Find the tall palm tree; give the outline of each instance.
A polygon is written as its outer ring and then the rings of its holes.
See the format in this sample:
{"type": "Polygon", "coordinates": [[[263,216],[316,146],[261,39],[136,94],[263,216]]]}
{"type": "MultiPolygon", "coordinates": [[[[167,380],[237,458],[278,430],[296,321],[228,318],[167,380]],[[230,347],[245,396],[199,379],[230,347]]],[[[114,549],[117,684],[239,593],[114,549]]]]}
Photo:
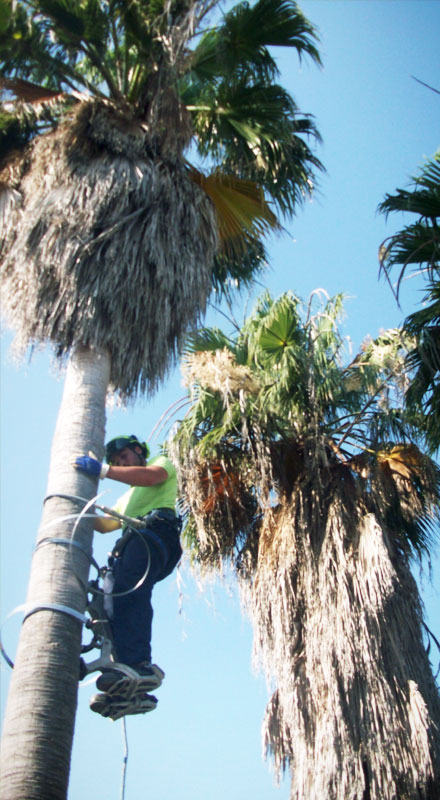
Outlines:
{"type": "Polygon", "coordinates": [[[401,268],[397,283],[397,296],[402,281],[408,268],[422,272],[426,280],[426,292],[421,309],[409,315],[404,322],[404,327],[414,339],[415,343],[408,357],[409,366],[415,373],[407,394],[408,405],[416,411],[422,406],[424,415],[429,446],[435,452],[440,446],[440,242],[440,151],[427,161],[413,181],[413,189],[398,189],[396,195],[387,195],[378,210],[387,215],[392,212],[408,212],[419,217],[382,243],[379,256],[382,269],[389,279],[393,267],[401,268]]]}
{"type": "Polygon", "coordinates": [[[422,440],[413,418],[407,419],[401,401],[408,379],[405,371],[406,341],[399,330],[391,330],[364,344],[360,353],[345,367],[342,360],[344,342],[337,329],[342,297],[326,302],[314,312],[313,297],[304,315],[297,297],[287,294],[275,302],[266,294],[243,327],[230,337],[217,329],[203,330],[192,338],[185,368],[194,403],[169,445],[180,471],[181,495],[185,499],[186,535],[194,560],[202,570],[220,570],[228,563],[235,571],[254,630],[254,656],[265,670],[273,691],[265,713],[264,734],[265,750],[273,756],[277,770],[291,772],[291,800],[383,800],[436,798],[440,790],[440,700],[423,641],[423,617],[416,585],[410,571],[410,558],[428,550],[439,515],[440,475],[438,467],[421,451],[422,440]]]}
{"type": "Polygon", "coordinates": [[[34,560],[28,598],[30,613],[25,620],[13,674],[4,727],[2,793],[7,798],[65,798],[76,702],[81,626],[92,534],[86,519],[78,530],[75,577],[72,572],[71,550],[61,543],[41,547],[48,539],[70,538],[73,522],[65,519],[78,509],[58,494],[93,498],[96,482],[73,472],[71,456],[90,450],[103,454],[106,388],[132,399],[138,391],[153,392],[173,361],[186,330],[202,312],[212,287],[225,292],[230,284],[249,281],[264,263],[263,234],[278,225],[274,210],[289,215],[311,189],[313,174],[320,165],[307,144],[307,136],[317,137],[313,121],[299,113],[292,98],[276,81],[277,70],[269,46],[286,45],[319,63],[313,28],[291,0],[260,0],[252,7],[241,3],[204,32],[208,12],[217,4],[208,0],[26,0],[14,4],[0,0],[0,45],[2,90],[0,200],[2,295],[20,347],[49,341],[58,357],[69,361],[65,392],[53,445],[48,494],[34,560]],[[200,156],[209,159],[209,170],[189,164],[186,157],[191,143],[200,156]]]}

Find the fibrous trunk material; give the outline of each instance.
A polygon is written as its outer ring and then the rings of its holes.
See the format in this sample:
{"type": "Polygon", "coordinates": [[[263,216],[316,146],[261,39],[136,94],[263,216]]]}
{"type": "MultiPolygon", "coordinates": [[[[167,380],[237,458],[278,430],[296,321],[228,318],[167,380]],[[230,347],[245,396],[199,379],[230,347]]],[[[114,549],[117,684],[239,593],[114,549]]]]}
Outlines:
{"type": "Polygon", "coordinates": [[[261,532],[258,565],[248,604],[255,631],[255,651],[275,689],[267,707],[263,732],[266,751],[272,755],[277,769],[291,772],[291,800],[416,800],[440,798],[440,700],[423,642],[422,616],[417,589],[405,556],[399,552],[373,513],[365,513],[350,523],[337,500],[331,506],[321,538],[312,540],[306,499],[298,495],[282,508],[267,515],[261,532]]]}
{"type": "Polygon", "coordinates": [[[217,226],[214,208],[206,194],[190,179],[183,158],[156,153],[150,148],[151,138],[139,122],[121,119],[115,112],[99,104],[87,103],[57,130],[37,138],[15,166],[1,177],[9,184],[0,186],[4,209],[0,253],[5,314],[18,334],[17,344],[23,348],[31,344],[51,342],[58,356],[68,354],[75,343],[109,350],[112,365],[111,384],[125,396],[154,390],[169,368],[188,329],[203,312],[211,286],[211,270],[217,242],[217,226]]]}

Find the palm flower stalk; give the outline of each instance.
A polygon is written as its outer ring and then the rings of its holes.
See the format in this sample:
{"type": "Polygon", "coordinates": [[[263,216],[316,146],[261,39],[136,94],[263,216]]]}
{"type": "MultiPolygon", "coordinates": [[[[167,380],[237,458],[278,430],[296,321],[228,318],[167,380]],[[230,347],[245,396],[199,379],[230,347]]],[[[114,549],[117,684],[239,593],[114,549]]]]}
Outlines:
{"type": "Polygon", "coordinates": [[[417,588],[410,569],[410,559],[430,550],[439,516],[440,476],[437,465],[423,453],[423,436],[413,416],[407,415],[401,401],[408,382],[404,361],[411,343],[399,330],[386,331],[374,341],[368,341],[348,367],[342,364],[343,342],[337,327],[341,297],[328,301],[315,313],[311,304],[303,317],[298,299],[288,294],[274,302],[267,294],[242,328],[229,338],[218,330],[204,330],[190,343],[187,372],[194,403],[169,446],[180,468],[181,488],[187,515],[186,535],[194,561],[202,571],[222,570],[227,563],[234,570],[254,629],[254,659],[264,668],[272,691],[263,726],[265,751],[272,756],[277,770],[291,773],[291,799],[365,800],[435,798],[440,789],[440,700],[423,640],[423,616],[417,588]]]}

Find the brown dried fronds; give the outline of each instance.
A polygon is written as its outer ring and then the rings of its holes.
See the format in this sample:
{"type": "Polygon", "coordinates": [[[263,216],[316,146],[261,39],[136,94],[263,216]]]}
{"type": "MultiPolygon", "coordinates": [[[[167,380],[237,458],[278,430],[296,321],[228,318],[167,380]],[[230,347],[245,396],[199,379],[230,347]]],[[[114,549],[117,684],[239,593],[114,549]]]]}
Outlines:
{"type": "Polygon", "coordinates": [[[428,787],[440,767],[440,736],[436,721],[440,719],[440,701],[423,643],[418,592],[405,558],[397,556],[392,540],[371,513],[349,521],[342,504],[336,495],[328,511],[321,548],[318,552],[309,546],[309,498],[296,496],[262,524],[258,565],[253,584],[243,587],[255,634],[255,656],[277,689],[269,703],[264,728],[265,744],[278,770],[291,770],[291,799],[363,800],[367,793],[371,800],[390,800],[419,797],[419,787],[428,787]]]}
{"type": "Polygon", "coordinates": [[[211,284],[211,264],[217,244],[215,215],[209,200],[189,178],[182,162],[149,157],[145,144],[147,136],[138,125],[115,125],[114,111],[100,104],[77,110],[71,120],[54,133],[39,137],[27,150],[24,158],[14,171],[14,195],[7,200],[0,246],[3,310],[11,326],[17,330],[17,346],[22,349],[40,342],[51,342],[59,358],[68,354],[74,343],[110,351],[112,367],[111,384],[125,396],[133,396],[138,391],[153,391],[172,363],[188,330],[203,312],[211,284]]]}

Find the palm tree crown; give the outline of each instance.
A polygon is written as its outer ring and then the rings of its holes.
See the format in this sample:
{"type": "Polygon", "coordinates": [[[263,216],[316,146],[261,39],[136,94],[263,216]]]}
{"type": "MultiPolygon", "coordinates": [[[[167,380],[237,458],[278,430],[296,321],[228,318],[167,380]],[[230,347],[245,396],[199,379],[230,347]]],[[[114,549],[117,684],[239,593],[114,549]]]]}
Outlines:
{"type": "Polygon", "coordinates": [[[186,327],[203,308],[211,287],[224,288],[229,277],[247,282],[265,261],[262,235],[278,223],[267,201],[272,201],[280,212],[290,214],[298,202],[311,191],[314,171],[321,166],[303,137],[318,135],[311,118],[299,115],[292,97],[274,82],[277,68],[268,48],[273,45],[291,46],[319,63],[312,27],[291,0],[259,0],[252,9],[244,2],[227,13],[217,26],[203,33],[204,18],[216,4],[197,0],[149,3],[88,0],[32,0],[11,6],[3,1],[0,30],[1,84],[4,93],[3,132],[3,233],[2,256],[6,294],[14,299],[8,310],[25,343],[50,339],[61,356],[76,342],[109,348],[112,356],[112,383],[128,395],[154,385],[163,375],[186,327]],[[210,175],[186,164],[185,152],[192,141],[201,157],[210,157],[210,175]],[[23,141],[31,137],[29,148],[11,152],[11,135],[19,113],[23,141]],[[180,279],[182,262],[188,267],[185,280],[180,279]],[[130,343],[120,332],[131,328],[130,343]],[[141,328],[148,318],[151,335],[141,328]],[[113,331],[119,330],[120,348],[113,331]]]}
{"type": "Polygon", "coordinates": [[[218,329],[203,329],[191,338],[187,358],[187,375],[193,394],[193,407],[180,427],[177,439],[183,475],[192,481],[198,473],[197,503],[191,507],[188,529],[201,560],[205,558],[196,534],[196,525],[212,528],[218,538],[212,556],[236,559],[241,551],[237,544],[254,530],[261,513],[288,498],[299,483],[310,487],[310,502],[319,505],[342,479],[350,493],[355,485],[356,507],[375,512],[392,527],[405,553],[420,552],[429,545],[429,531],[433,529],[438,476],[435,465],[421,455],[422,430],[417,417],[406,414],[402,400],[408,381],[404,362],[411,342],[398,329],[386,331],[373,341],[366,341],[360,353],[346,367],[341,362],[345,344],[336,326],[342,307],[342,296],[337,296],[312,315],[310,305],[304,323],[301,317],[301,302],[289,293],[275,301],[266,293],[251,316],[232,340],[218,329]],[[408,514],[407,502],[399,506],[399,482],[402,477],[414,484],[413,514],[408,514]],[[217,498],[217,483],[209,471],[209,464],[214,465],[221,490],[217,498]],[[229,504],[245,513],[245,517],[230,513],[229,504]],[[233,481],[229,491],[221,488],[222,480],[233,481]],[[204,513],[205,501],[214,508],[211,516],[204,513]],[[220,532],[223,523],[230,532],[229,538],[220,532]],[[417,495],[418,480],[424,491],[417,495]]]}

